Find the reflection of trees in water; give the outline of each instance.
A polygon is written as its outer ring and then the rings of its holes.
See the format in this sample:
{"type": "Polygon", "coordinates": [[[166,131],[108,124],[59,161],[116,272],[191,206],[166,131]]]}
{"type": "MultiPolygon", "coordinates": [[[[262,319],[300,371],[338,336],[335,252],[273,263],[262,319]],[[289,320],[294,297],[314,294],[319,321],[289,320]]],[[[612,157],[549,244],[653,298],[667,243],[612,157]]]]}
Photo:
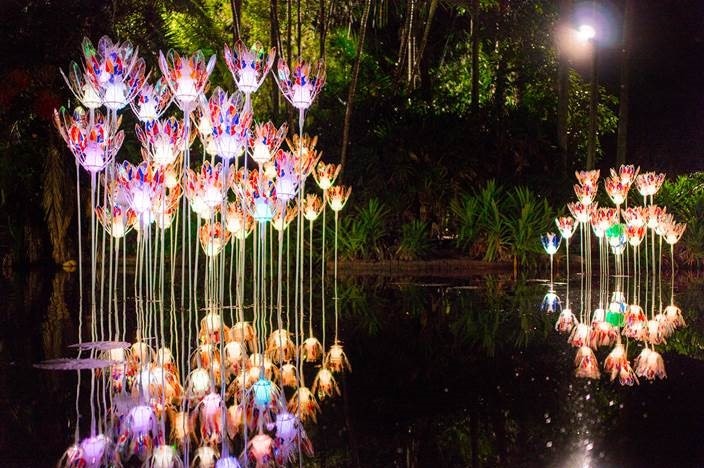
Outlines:
{"type": "Polygon", "coordinates": [[[68,307],[66,301],[66,284],[69,274],[63,271],[58,271],[54,275],[51,281],[51,293],[45,316],[41,326],[42,342],[42,348],[45,359],[64,357],[64,338],[69,316],[68,307]]]}
{"type": "Polygon", "coordinates": [[[349,377],[349,398],[363,466],[495,466],[515,463],[543,465],[550,462],[560,450],[572,451],[576,445],[573,428],[588,429],[608,415],[609,391],[573,405],[567,399],[578,400],[595,388],[572,378],[569,352],[563,338],[553,334],[553,318],[538,311],[545,285],[523,281],[513,282],[504,277],[487,276],[466,286],[401,281],[390,283],[371,278],[351,278],[341,285],[341,321],[355,371],[349,377]],[[548,440],[555,449],[545,447],[548,440]]]}

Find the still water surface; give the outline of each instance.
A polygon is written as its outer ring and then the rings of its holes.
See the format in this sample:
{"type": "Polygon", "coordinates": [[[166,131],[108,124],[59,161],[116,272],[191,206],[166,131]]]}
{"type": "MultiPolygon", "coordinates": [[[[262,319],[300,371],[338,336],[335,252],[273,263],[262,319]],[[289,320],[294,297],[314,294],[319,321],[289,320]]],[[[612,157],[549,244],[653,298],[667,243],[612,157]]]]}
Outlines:
{"type": "MultiPolygon", "coordinates": [[[[324,402],[318,424],[307,429],[316,449],[316,456],[306,466],[414,467],[543,466],[591,467],[704,466],[704,405],[702,401],[704,386],[704,280],[690,277],[679,286],[678,299],[690,327],[677,333],[663,352],[669,379],[628,389],[606,381],[578,380],[572,376],[574,352],[553,329],[554,319],[537,310],[546,288],[543,282],[513,281],[506,277],[491,276],[469,279],[348,278],[341,281],[341,335],[354,370],[342,380],[343,397],[324,402]]],[[[76,379],[75,372],[49,372],[31,368],[40,360],[73,355],[67,346],[76,342],[78,324],[75,274],[35,271],[23,275],[9,274],[0,280],[0,466],[52,466],[72,441],[76,379]]],[[[606,350],[597,353],[602,363],[606,350]]]]}

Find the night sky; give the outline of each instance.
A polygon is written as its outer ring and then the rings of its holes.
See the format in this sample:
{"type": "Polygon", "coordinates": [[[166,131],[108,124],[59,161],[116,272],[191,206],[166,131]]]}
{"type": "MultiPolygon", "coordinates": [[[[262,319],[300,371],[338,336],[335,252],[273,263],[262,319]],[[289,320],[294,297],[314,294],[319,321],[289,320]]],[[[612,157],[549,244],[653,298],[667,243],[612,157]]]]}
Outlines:
{"type": "MultiPolygon", "coordinates": [[[[632,21],[632,50],[629,67],[631,84],[628,158],[650,168],[657,168],[672,172],[704,170],[704,58],[704,0],[634,0],[634,13],[632,21]]],[[[618,43],[602,50],[599,72],[604,84],[611,93],[618,95],[620,58],[618,43]]],[[[612,165],[615,158],[615,141],[605,141],[604,167],[612,165]]],[[[619,15],[623,2],[619,1],[611,5],[619,15]]]]}

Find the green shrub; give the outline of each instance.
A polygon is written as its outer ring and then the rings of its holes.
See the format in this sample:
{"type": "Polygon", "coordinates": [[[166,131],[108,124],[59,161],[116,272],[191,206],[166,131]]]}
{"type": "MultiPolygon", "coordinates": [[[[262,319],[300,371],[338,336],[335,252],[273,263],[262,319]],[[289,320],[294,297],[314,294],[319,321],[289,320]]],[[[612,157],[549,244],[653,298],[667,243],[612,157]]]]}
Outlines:
{"type": "Polygon", "coordinates": [[[401,237],[396,253],[397,257],[402,260],[413,260],[423,258],[429,253],[431,244],[430,243],[428,230],[429,226],[428,223],[418,220],[414,220],[402,226],[401,237]]]}

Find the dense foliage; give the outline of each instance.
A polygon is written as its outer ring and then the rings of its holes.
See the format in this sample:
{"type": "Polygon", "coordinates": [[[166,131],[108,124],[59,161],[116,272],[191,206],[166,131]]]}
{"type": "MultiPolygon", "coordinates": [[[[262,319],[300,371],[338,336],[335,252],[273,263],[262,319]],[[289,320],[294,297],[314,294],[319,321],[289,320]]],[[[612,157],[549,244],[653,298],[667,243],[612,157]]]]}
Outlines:
{"type": "MultiPolygon", "coordinates": [[[[96,3],[77,0],[56,3],[44,0],[25,4],[14,3],[3,13],[0,80],[0,245],[15,253],[13,260],[35,262],[52,257],[57,263],[70,258],[76,223],[59,221],[73,216],[75,178],[73,162],[49,121],[54,107],[74,105],[57,69],[78,58],[82,36],[96,40],[103,34],[134,42],[155,74],[157,51],[172,48],[188,52],[198,49],[220,55],[223,43],[232,43],[236,37],[279,46],[282,59],[300,54],[313,59],[324,53],[328,76],[326,88],[310,114],[307,129],[318,136],[326,162],[340,162],[347,108],[353,101],[342,181],[355,187],[350,206],[372,208],[371,199],[384,209],[386,231],[372,234],[379,239],[349,239],[357,256],[420,258],[428,255],[428,238],[458,227],[459,245],[488,260],[513,258],[526,263],[532,240],[524,236],[538,228],[545,197],[558,207],[569,195],[571,170],[584,164],[589,108],[589,78],[574,71],[569,73],[567,148],[560,149],[557,136],[558,62],[555,33],[559,17],[557,1],[481,0],[474,19],[468,2],[447,1],[389,0],[362,1],[266,0],[169,0],[96,3]],[[479,193],[489,179],[532,188],[535,195],[524,201],[520,192],[510,193],[494,207],[479,193]],[[482,219],[475,227],[462,218],[475,216],[473,202],[460,194],[477,196],[482,219]],[[360,49],[358,86],[350,93],[357,53],[360,49]],[[360,45],[360,29],[365,12],[369,13],[365,43],[360,45]],[[531,204],[524,212],[514,204],[523,201],[531,204]]],[[[254,101],[255,115],[280,121],[294,118],[270,78],[254,101]]],[[[597,117],[600,136],[613,134],[617,125],[616,98],[601,88],[597,117]]],[[[138,146],[130,130],[135,122],[129,111],[122,112],[128,138],[118,158],[139,160],[138,146]]],[[[220,59],[211,82],[232,89],[234,83],[220,59]]]]}

